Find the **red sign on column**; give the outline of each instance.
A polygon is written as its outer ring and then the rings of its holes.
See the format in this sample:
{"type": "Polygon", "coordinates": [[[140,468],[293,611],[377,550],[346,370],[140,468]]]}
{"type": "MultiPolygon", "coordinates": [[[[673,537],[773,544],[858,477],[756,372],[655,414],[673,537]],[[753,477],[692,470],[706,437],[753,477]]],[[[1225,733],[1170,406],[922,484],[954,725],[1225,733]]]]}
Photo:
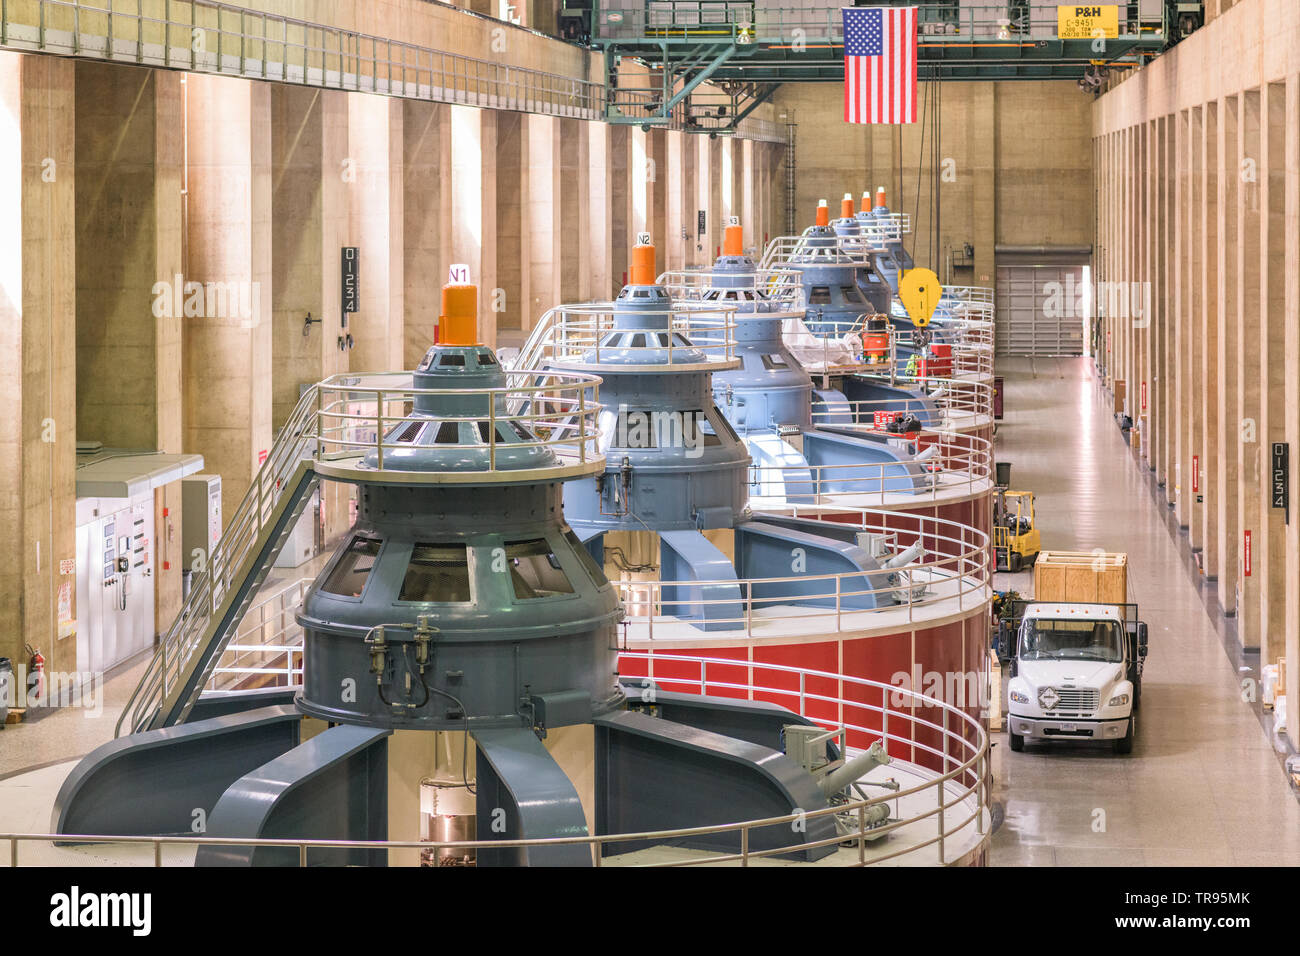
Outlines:
{"type": "Polygon", "coordinates": [[[1247,577],[1251,576],[1252,572],[1252,533],[1250,529],[1244,530],[1243,555],[1243,575],[1247,577]]]}
{"type": "Polygon", "coordinates": [[[1141,381],[1141,408],[1143,412],[1147,410],[1147,381],[1141,381]]]}
{"type": "Polygon", "coordinates": [[[1199,455],[1193,455],[1192,462],[1192,489],[1193,493],[1199,493],[1199,455]]]}

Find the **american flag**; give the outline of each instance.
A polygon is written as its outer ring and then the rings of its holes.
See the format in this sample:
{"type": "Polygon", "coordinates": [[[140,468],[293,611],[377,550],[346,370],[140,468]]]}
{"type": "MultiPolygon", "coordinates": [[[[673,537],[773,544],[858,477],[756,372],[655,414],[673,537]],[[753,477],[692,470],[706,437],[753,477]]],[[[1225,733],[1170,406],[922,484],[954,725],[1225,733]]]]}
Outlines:
{"type": "Polygon", "coordinates": [[[851,123],[887,124],[916,122],[917,58],[917,6],[904,7],[862,7],[842,8],[845,57],[845,121],[851,123]]]}

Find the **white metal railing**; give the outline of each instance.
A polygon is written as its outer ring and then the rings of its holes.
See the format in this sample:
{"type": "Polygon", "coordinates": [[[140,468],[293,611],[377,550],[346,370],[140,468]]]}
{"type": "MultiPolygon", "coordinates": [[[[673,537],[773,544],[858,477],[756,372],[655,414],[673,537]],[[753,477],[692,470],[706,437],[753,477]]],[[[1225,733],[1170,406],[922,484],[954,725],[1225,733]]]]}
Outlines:
{"type": "Polygon", "coordinates": [[[230,75],[479,106],[596,119],[604,115],[605,89],[602,83],[421,46],[400,40],[210,0],[139,0],[109,4],[112,0],[7,0],[0,8],[0,46],[12,49],[108,59],[137,64],[230,75]]]}
{"type": "Polygon", "coordinates": [[[770,271],[788,269],[796,265],[812,264],[861,268],[870,263],[871,256],[883,249],[869,244],[859,237],[837,235],[831,236],[778,236],[770,240],[758,264],[759,270],[770,271]]]}
{"type": "MultiPolygon", "coordinates": [[[[655,0],[649,4],[634,0],[609,0],[601,3],[592,31],[597,40],[672,39],[706,40],[738,36],[744,30],[751,43],[788,43],[791,36],[803,36],[808,43],[843,43],[841,0],[808,0],[803,4],[769,3],[764,0],[655,0]]],[[[1014,6],[1006,0],[950,0],[943,2],[928,0],[918,8],[918,31],[921,41],[945,38],[963,43],[992,39],[1029,44],[1057,38],[1058,23],[1055,5],[1014,6]]],[[[1153,16],[1134,0],[1119,3],[1120,36],[1139,36],[1142,30],[1165,29],[1165,6],[1158,5],[1153,16]]]]}
{"type": "Polygon", "coordinates": [[[724,635],[730,640],[864,630],[885,625],[881,614],[900,614],[910,623],[925,619],[931,608],[973,609],[989,599],[988,535],[970,526],[922,515],[908,515],[910,530],[901,532],[895,525],[898,516],[857,506],[794,502],[779,509],[786,514],[819,518],[832,515],[835,525],[875,536],[894,553],[918,544],[922,547],[919,559],[896,569],[717,580],[665,580],[627,578],[616,582],[625,611],[626,641],[698,642],[704,634],[724,635]],[[707,622],[708,632],[698,628],[707,622]]]}
{"type": "Polygon", "coordinates": [[[915,432],[915,439],[896,436],[892,440],[910,445],[926,457],[867,463],[808,464],[796,466],[750,464],[749,485],[751,498],[764,500],[754,506],[767,508],[770,496],[778,496],[786,502],[810,505],[833,504],[849,498],[867,507],[873,497],[877,505],[918,502],[950,497],[955,493],[971,494],[991,490],[993,469],[992,443],[984,438],[969,434],[924,429],[915,432]]]}
{"type": "MultiPolygon", "coordinates": [[[[581,77],[510,65],[396,39],[210,0],[0,0],[0,49],[106,59],[124,63],[210,73],[525,112],[589,119],[603,118],[608,96],[604,83],[581,77]]],[[[784,125],[750,115],[740,122],[735,131],[739,138],[784,143],[787,138],[784,125]]],[[[681,116],[674,116],[670,128],[685,128],[681,116]]]]}
{"type": "Polygon", "coordinates": [[[815,331],[807,326],[807,316],[803,317],[804,324],[788,323],[782,332],[785,345],[805,369],[817,376],[867,374],[887,378],[894,384],[937,379],[978,381],[992,377],[994,357],[991,326],[986,328],[962,322],[931,325],[931,330],[941,330],[948,341],[932,343],[940,348],[928,357],[920,356],[913,344],[913,329],[890,326],[886,329],[866,329],[865,324],[870,314],[864,313],[849,321],[814,318],[815,331]]]}
{"type": "Polygon", "coordinates": [[[752,273],[726,275],[725,279],[708,270],[665,272],[657,278],[656,284],[664,288],[674,302],[688,303],[692,306],[721,304],[734,305],[737,310],[737,320],[742,321],[750,314],[755,302],[763,303],[766,315],[777,318],[782,313],[801,311],[801,274],[795,269],[757,269],[752,273]],[[731,284],[718,285],[719,281],[731,284]]]}
{"type": "MultiPolygon", "coordinates": [[[[637,842],[670,843],[708,835],[734,834],[738,852],[690,851],[664,862],[643,864],[633,857],[632,865],[750,865],[765,859],[844,843],[827,862],[850,867],[898,862],[919,865],[943,865],[980,859],[991,837],[991,787],[988,734],[968,703],[965,708],[907,687],[846,674],[772,664],[651,651],[624,650],[618,667],[627,680],[639,681],[642,674],[663,689],[777,703],[829,730],[844,730],[854,754],[879,739],[899,776],[906,770],[909,781],[898,790],[864,797],[854,794],[825,809],[766,818],[668,830],[523,840],[433,841],[370,841],[14,833],[0,833],[0,842],[9,844],[9,866],[23,865],[20,849],[23,845],[65,843],[144,850],[139,859],[115,857],[114,864],[163,866],[163,848],[196,848],[202,846],[278,847],[295,850],[299,866],[309,864],[312,850],[414,850],[502,849],[570,845],[590,846],[594,865],[620,865],[619,857],[602,855],[604,846],[637,842]],[[836,836],[773,849],[751,850],[753,831],[829,816],[839,819],[836,836]],[[882,825],[868,825],[868,811],[883,804],[890,806],[890,818],[882,825]]],[[[76,862],[78,850],[67,849],[67,862],[76,862]]]]}
{"type": "Polygon", "coordinates": [[[975,304],[980,303],[992,306],[995,302],[995,290],[989,287],[956,285],[944,285],[943,290],[944,295],[965,303],[975,304]]]}
{"type": "Polygon", "coordinates": [[[205,691],[241,690],[252,679],[260,686],[292,687],[300,685],[303,669],[303,629],[296,619],[296,613],[311,582],[311,578],[302,578],[285,583],[273,591],[265,592],[248,608],[230,643],[226,647],[206,686],[205,691]]]}
{"type": "MultiPolygon", "coordinates": [[[[925,396],[938,409],[940,421],[923,422],[927,431],[950,432],[991,421],[993,410],[993,386],[989,381],[899,375],[893,381],[901,388],[925,392],[925,396]]],[[[812,408],[813,426],[833,426],[839,428],[859,428],[875,431],[885,431],[888,424],[898,417],[906,417],[908,413],[899,410],[897,397],[859,400],[837,400],[831,405],[812,408]]],[[[851,374],[858,370],[851,367],[844,370],[845,374],[851,374]]]]}
{"type": "Polygon", "coordinates": [[[626,319],[612,302],[555,306],[542,315],[516,359],[513,367],[543,368],[556,363],[594,365],[610,360],[625,365],[669,365],[688,357],[694,365],[724,365],[735,361],[735,303],[676,304],[667,309],[637,310],[636,319],[644,319],[644,328],[623,327],[626,319]]]}
{"type": "Polygon", "coordinates": [[[418,400],[439,397],[455,401],[459,414],[438,414],[438,422],[486,423],[476,444],[487,451],[487,468],[474,471],[477,480],[486,480],[500,471],[498,457],[504,450],[543,449],[554,452],[558,459],[580,466],[603,457],[598,449],[599,427],[599,376],[582,373],[528,370],[506,371],[507,385],[499,388],[459,389],[430,389],[413,387],[411,372],[372,373],[361,376],[343,374],[330,377],[315,387],[318,461],[350,460],[374,452],[367,469],[405,471],[402,455],[417,447],[405,426],[427,424],[431,417],[416,410],[418,400]],[[513,439],[502,440],[500,425],[512,430],[513,439]],[[521,440],[520,429],[533,433],[534,440],[521,440]]]}

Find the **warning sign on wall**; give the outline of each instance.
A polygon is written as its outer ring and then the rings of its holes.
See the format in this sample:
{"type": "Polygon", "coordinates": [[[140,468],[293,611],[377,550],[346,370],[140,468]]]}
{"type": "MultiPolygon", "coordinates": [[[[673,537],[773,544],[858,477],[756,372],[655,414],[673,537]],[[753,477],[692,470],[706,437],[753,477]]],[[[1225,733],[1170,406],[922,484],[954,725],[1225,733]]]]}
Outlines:
{"type": "Polygon", "coordinates": [[[1058,37],[1062,39],[1081,39],[1088,40],[1100,37],[1117,38],[1119,34],[1118,25],[1118,5],[1072,4],[1058,6],[1058,37]]]}

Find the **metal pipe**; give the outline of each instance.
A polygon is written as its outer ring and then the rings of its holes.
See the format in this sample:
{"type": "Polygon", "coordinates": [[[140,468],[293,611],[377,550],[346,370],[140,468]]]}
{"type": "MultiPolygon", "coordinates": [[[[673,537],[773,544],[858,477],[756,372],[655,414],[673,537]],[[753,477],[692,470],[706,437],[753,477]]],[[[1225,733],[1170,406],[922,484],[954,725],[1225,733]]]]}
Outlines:
{"type": "Polygon", "coordinates": [[[877,740],[868,749],[818,781],[819,786],[824,794],[829,796],[839,792],[864,775],[879,766],[890,764],[892,760],[883,748],[881,741],[877,740]]]}

